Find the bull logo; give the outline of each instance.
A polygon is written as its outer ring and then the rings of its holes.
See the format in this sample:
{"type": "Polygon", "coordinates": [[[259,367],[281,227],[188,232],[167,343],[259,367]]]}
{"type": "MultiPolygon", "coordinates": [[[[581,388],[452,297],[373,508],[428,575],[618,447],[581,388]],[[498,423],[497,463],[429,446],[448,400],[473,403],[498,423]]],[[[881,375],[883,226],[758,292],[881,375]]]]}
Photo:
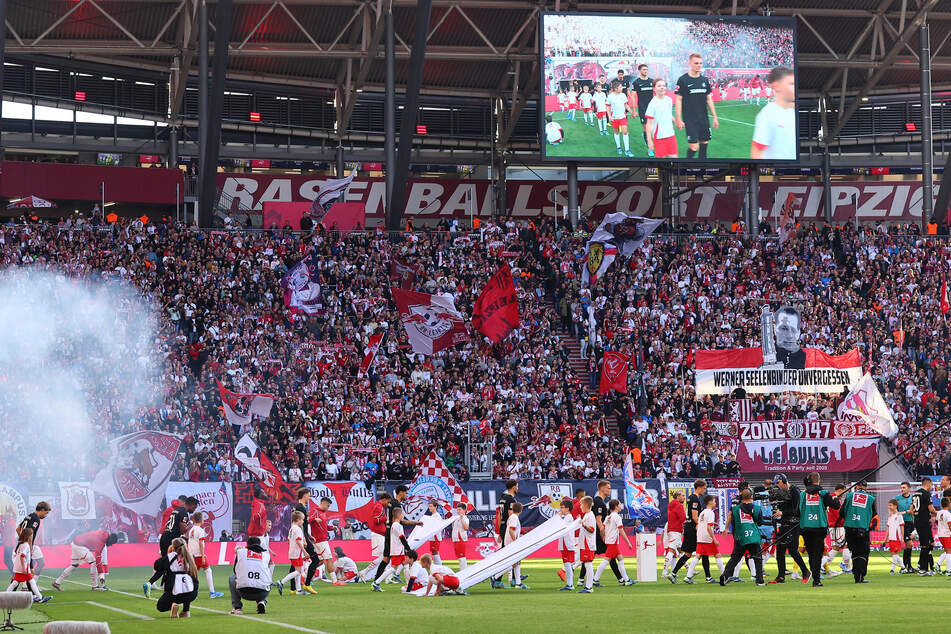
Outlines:
{"type": "Polygon", "coordinates": [[[604,360],[605,374],[612,382],[619,378],[627,366],[628,360],[626,357],[614,354],[605,355],[604,360]]]}
{"type": "Polygon", "coordinates": [[[403,316],[404,324],[408,327],[412,326],[421,334],[428,338],[435,340],[448,333],[453,327],[453,315],[435,306],[417,304],[409,306],[408,313],[403,316]]]}

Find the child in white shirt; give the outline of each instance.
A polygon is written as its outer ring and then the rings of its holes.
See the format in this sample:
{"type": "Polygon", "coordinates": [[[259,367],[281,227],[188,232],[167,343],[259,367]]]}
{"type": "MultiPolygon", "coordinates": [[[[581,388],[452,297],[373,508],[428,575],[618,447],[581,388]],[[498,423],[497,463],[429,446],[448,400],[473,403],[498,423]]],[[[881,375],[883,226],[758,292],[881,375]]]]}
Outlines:
{"type": "MultiPolygon", "coordinates": [[[[291,518],[292,523],[288,535],[288,554],[290,563],[294,570],[284,577],[278,584],[280,591],[287,582],[296,582],[296,586],[303,594],[303,582],[305,578],[305,562],[307,558],[305,536],[303,530],[303,526],[305,518],[304,513],[297,511],[293,511],[291,518]]],[[[292,586],[290,592],[293,596],[298,591],[292,586]]]]}
{"type": "Polygon", "coordinates": [[[188,529],[187,538],[189,551],[195,560],[198,570],[205,569],[206,581],[209,591],[209,598],[213,599],[222,597],[223,593],[215,592],[212,572],[206,556],[205,543],[207,535],[202,526],[204,520],[203,513],[197,512],[192,515],[193,525],[188,529]]]}
{"type": "MultiPolygon", "coordinates": [[[[573,573],[575,562],[575,549],[576,545],[575,530],[573,529],[569,531],[558,540],[558,547],[562,557],[563,565],[563,572],[559,570],[559,576],[563,576],[566,585],[559,589],[561,591],[569,591],[574,589],[573,582],[573,573]]],[[[566,498],[561,501],[559,512],[559,516],[567,525],[571,525],[574,521],[572,514],[573,503],[570,498],[566,498]]]]}
{"type": "Polygon", "coordinates": [[[937,526],[937,537],[943,548],[944,552],[937,562],[937,567],[940,575],[943,561],[944,565],[945,574],[951,576],[951,498],[945,496],[941,498],[941,509],[937,514],[936,518],[937,526]]]}
{"type": "Polygon", "coordinates": [[[6,592],[11,592],[17,589],[21,583],[26,583],[33,596],[34,603],[45,603],[53,597],[45,597],[40,594],[30,567],[32,552],[32,546],[33,532],[32,528],[23,528],[20,533],[13,557],[13,579],[6,592]]]}
{"type": "MultiPolygon", "coordinates": [[[[509,516],[506,525],[506,532],[503,538],[503,547],[515,542],[521,536],[521,528],[519,515],[522,510],[522,506],[520,502],[515,502],[510,506],[509,516]]],[[[529,589],[521,580],[520,562],[516,562],[512,567],[510,584],[512,588],[529,589]]]]}
{"type": "Polygon", "coordinates": [[[595,575],[594,583],[598,583],[602,574],[612,559],[616,560],[622,576],[620,581],[621,585],[634,585],[635,581],[629,580],[624,564],[624,559],[619,550],[619,538],[623,536],[624,540],[627,544],[629,549],[633,550],[632,543],[623,529],[623,522],[619,513],[621,502],[613,498],[609,504],[609,514],[604,523],[604,540],[606,548],[602,561],[595,575]]]}
{"type": "Polygon", "coordinates": [[[895,574],[896,568],[902,568],[901,555],[904,548],[904,520],[902,514],[898,512],[898,502],[896,498],[888,501],[888,515],[886,529],[886,538],[889,549],[892,554],[892,562],[890,574],[895,574]]]}
{"type": "Polygon", "coordinates": [[[581,499],[581,543],[580,556],[585,576],[585,586],[578,593],[592,593],[594,571],[592,564],[596,548],[596,535],[597,525],[595,517],[592,511],[593,500],[590,496],[586,496],[581,499]]]}

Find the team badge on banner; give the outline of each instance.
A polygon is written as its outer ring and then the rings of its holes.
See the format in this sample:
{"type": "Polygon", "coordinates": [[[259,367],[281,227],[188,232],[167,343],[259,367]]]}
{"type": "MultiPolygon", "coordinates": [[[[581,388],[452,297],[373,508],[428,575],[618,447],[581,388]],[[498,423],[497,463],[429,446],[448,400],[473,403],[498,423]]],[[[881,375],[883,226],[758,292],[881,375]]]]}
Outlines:
{"type": "Polygon", "coordinates": [[[429,502],[435,500],[446,512],[452,512],[453,507],[460,502],[466,503],[469,510],[475,510],[464,492],[435,451],[431,451],[422,464],[419,471],[409,486],[409,497],[403,506],[408,518],[414,521],[423,515],[429,502]]]}
{"type": "Polygon", "coordinates": [[[59,482],[60,498],[60,511],[63,520],[87,520],[96,518],[95,498],[90,482],[59,482]]]}
{"type": "Polygon", "coordinates": [[[112,456],[108,465],[98,473],[93,482],[93,490],[114,500],[117,504],[141,514],[154,515],[160,508],[182,438],[181,435],[152,431],[143,431],[125,435],[110,442],[112,456]]]}

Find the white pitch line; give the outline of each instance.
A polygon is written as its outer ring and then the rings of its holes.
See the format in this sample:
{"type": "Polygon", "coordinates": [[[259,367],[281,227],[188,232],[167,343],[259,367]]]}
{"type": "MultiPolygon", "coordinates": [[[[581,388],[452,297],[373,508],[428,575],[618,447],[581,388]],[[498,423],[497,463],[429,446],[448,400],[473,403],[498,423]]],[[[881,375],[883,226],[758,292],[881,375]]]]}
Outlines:
{"type": "Polygon", "coordinates": [[[134,617],[142,620],[146,620],[150,621],[155,619],[152,617],[121,609],[115,607],[92,601],[84,601],[84,603],[108,610],[134,617]]]}
{"type": "Polygon", "coordinates": [[[740,121],[732,119],[722,117],[718,117],[719,120],[732,122],[735,123],[752,127],[754,127],[754,124],[748,122],[740,121]]]}
{"type": "MultiPolygon", "coordinates": [[[[248,615],[232,615],[228,612],[199,606],[192,604],[192,609],[205,611],[223,615],[226,615],[258,622],[265,624],[308,633],[313,634],[331,634],[331,633],[292,624],[281,622],[248,615]]],[[[119,590],[108,590],[112,593],[153,601],[155,599],[146,599],[144,596],[119,590]]],[[[91,588],[91,584],[65,579],[64,582],[91,588]]],[[[47,578],[56,579],[53,577],[47,576],[47,578]]]]}

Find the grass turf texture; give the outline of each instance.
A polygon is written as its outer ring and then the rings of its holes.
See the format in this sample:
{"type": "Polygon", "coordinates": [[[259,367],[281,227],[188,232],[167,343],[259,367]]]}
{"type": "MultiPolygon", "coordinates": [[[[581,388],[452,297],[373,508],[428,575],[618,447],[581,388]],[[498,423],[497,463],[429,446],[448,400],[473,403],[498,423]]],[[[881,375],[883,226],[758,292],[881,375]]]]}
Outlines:
{"type": "MultiPolygon", "coordinates": [[[[697,585],[671,584],[665,580],[620,588],[609,568],[604,573],[605,586],[588,595],[556,591],[562,584],[556,575],[560,560],[526,560],[521,566],[531,590],[492,590],[486,582],[470,589],[470,597],[419,598],[402,594],[396,584],[385,585],[383,594],[373,593],[365,583],[332,588],[328,583],[314,582],[317,596],[279,596],[272,591],[266,615],[256,615],[254,605],[244,602],[245,618],[226,614],[231,608],[227,593],[228,566],[215,567],[215,587],[226,596],[210,601],[201,575],[201,590],[190,620],[171,620],[141,595],[141,585],[151,568],[117,568],[107,577],[111,592],[91,592],[85,568],[73,574],[60,593],[50,588],[51,579],[44,576],[39,583],[54,600],[14,615],[14,622],[30,632],[39,632],[47,620],[85,620],[108,621],[112,632],[141,634],[178,631],[246,633],[293,631],[346,633],[376,631],[447,632],[489,632],[493,631],[548,632],[627,630],[646,632],[692,631],[732,632],[768,629],[773,632],[832,632],[893,631],[944,631],[947,618],[941,609],[951,589],[951,577],[889,576],[890,559],[873,551],[868,585],[856,585],[848,574],[825,580],[823,589],[795,582],[756,588],[744,566],[740,575],[747,583],[721,586],[702,583],[702,568],[698,565],[697,585]],[[935,609],[914,610],[913,618],[906,608],[911,605],[931,606],[935,609]],[[103,606],[153,619],[147,621],[103,606]]],[[[768,580],[775,572],[775,562],[771,559],[766,568],[768,580]]],[[[279,564],[277,572],[286,572],[287,564],[279,564]]],[[[625,560],[633,573],[634,559],[625,560]]]]}
{"type": "MultiPolygon", "coordinates": [[[[613,129],[608,122],[607,129],[610,135],[599,135],[597,125],[589,126],[584,123],[582,110],[577,110],[575,122],[568,119],[568,113],[559,111],[546,113],[562,126],[565,138],[561,145],[555,146],[546,142],[545,149],[548,157],[570,157],[600,159],[614,159],[631,161],[647,159],[647,148],[639,118],[628,115],[628,127],[631,151],[635,155],[634,159],[617,155],[613,129]]],[[[720,125],[717,130],[713,130],[711,117],[711,139],[708,147],[709,159],[749,160],[755,117],[766,103],[764,98],[759,107],[739,99],[715,103],[720,125]]],[[[674,128],[680,158],[685,158],[688,150],[685,131],[674,128]]]]}

